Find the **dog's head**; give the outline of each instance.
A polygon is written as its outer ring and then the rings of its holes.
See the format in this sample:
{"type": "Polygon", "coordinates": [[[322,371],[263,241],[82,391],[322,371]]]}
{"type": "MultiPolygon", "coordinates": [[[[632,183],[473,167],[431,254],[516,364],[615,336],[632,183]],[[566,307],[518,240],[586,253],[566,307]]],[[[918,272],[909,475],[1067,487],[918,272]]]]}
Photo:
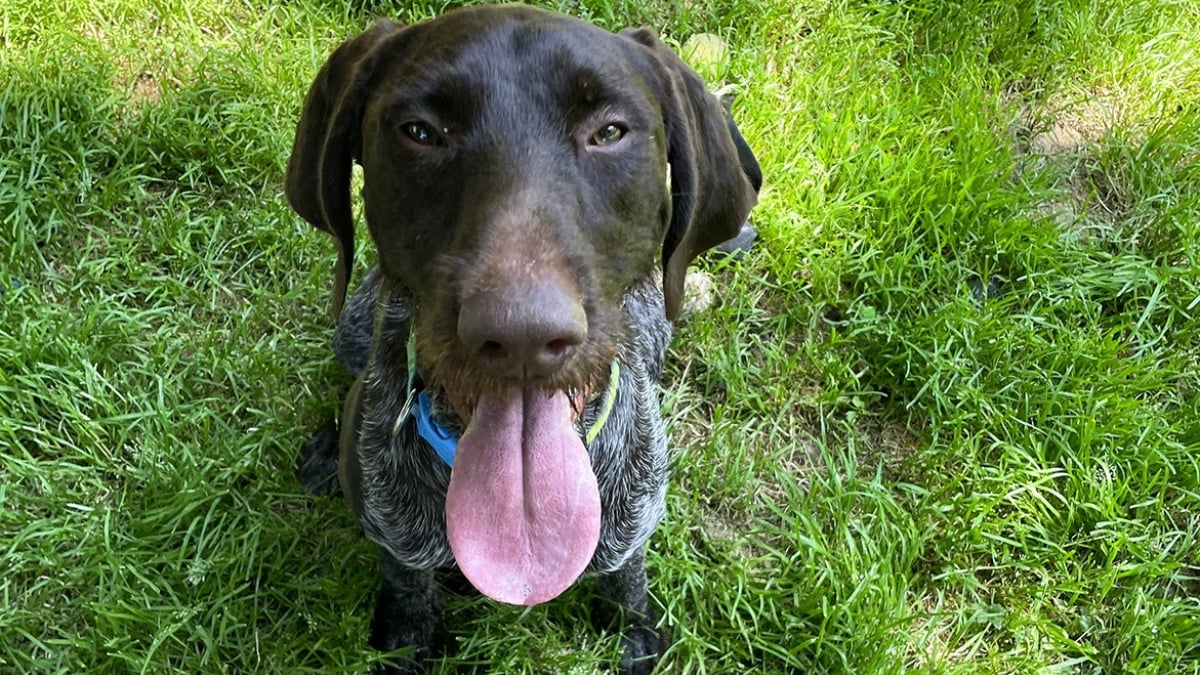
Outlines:
{"type": "MultiPolygon", "coordinates": [[[[419,369],[426,382],[444,390],[467,425],[459,450],[477,435],[471,420],[483,411],[528,444],[557,446],[563,411],[579,404],[571,392],[587,391],[606,378],[624,329],[620,299],[634,286],[651,277],[660,259],[667,318],[679,314],[686,267],[699,253],[735,235],[755,202],[756,187],[741,166],[749,152],[702,80],[648,30],[613,34],[565,16],[516,5],[460,9],[433,21],[408,27],[385,21],[342,45],[322,68],[307,96],[288,168],[287,196],[302,217],[335,237],[339,253],[334,308],[341,307],[350,275],[354,240],[349,191],[352,162],[363,165],[365,214],[384,277],[410,295],[419,369]]],[[[449,501],[469,470],[456,463],[449,501]]],[[[511,466],[488,465],[488,471],[502,472],[511,466]]]]}
{"type": "Polygon", "coordinates": [[[667,310],[673,320],[679,312],[686,266],[703,251],[735,235],[755,201],[755,190],[739,163],[735,132],[700,78],[648,29],[613,34],[566,17],[516,5],[458,10],[431,22],[406,27],[386,20],[340,46],[321,69],[306,98],[287,172],[287,195],[294,209],[313,225],[332,234],[339,245],[334,304],[340,308],[350,277],[354,234],[349,191],[351,162],[365,167],[366,216],[384,271],[418,295],[450,260],[466,260],[482,245],[472,221],[516,218],[524,230],[534,221],[552,222],[582,255],[596,252],[607,260],[592,282],[611,301],[646,274],[660,251],[667,310]]]}

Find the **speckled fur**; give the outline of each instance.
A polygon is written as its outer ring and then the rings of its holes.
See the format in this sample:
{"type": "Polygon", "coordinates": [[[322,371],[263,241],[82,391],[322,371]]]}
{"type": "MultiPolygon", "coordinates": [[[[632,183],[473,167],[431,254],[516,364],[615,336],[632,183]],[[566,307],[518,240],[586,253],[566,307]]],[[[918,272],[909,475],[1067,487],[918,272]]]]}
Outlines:
{"type": "MultiPolygon", "coordinates": [[[[599,541],[587,571],[597,578],[593,620],[622,634],[621,675],[648,675],[665,649],[648,597],[643,548],[664,513],[668,458],[657,388],[673,319],[679,316],[688,262],[737,233],[755,202],[762,174],[738,129],[698,76],[647,28],[610,34],[575,19],[518,4],[458,9],[430,22],[407,27],[385,20],[341,45],[321,68],[306,98],[287,171],[288,202],[310,223],[333,236],[338,248],[333,305],[342,309],[334,342],[335,357],[356,378],[339,421],[320,430],[302,450],[296,473],[308,489],[326,494],[342,489],[367,536],[381,547],[381,579],[369,642],[378,649],[416,648],[409,657],[388,667],[387,672],[417,673],[442,642],[441,596],[433,571],[455,566],[444,523],[450,470],[417,434],[411,418],[398,423],[408,395],[408,343],[412,334],[417,368],[442,425],[460,429],[481,397],[508,391],[515,385],[565,392],[574,407],[581,437],[598,416],[614,357],[621,364],[613,409],[588,451],[602,506],[599,541]],[[543,297],[564,298],[586,316],[586,329],[554,368],[507,372],[462,333],[480,322],[504,325],[501,343],[533,327],[573,328],[574,310],[542,306],[543,297]],[[347,300],[345,295],[354,261],[355,226],[349,193],[352,163],[363,166],[363,213],[375,246],[376,266],[347,300]],[[525,328],[497,320],[501,312],[528,315],[525,328]],[[613,128],[619,139],[601,142],[596,134],[613,128]],[[412,129],[431,131],[434,140],[416,138],[412,129]]],[[[541,344],[557,350],[570,329],[541,344]]]]}
{"type": "MultiPolygon", "coordinates": [[[[395,673],[420,673],[419,662],[445,642],[440,621],[442,601],[432,572],[455,566],[445,528],[444,505],[451,471],[416,433],[412,419],[397,427],[395,423],[403,408],[408,377],[406,340],[410,329],[410,302],[403,289],[390,284],[373,267],[341,312],[334,340],[335,358],[355,377],[364,376],[355,452],[366,480],[359,488],[363,504],[358,517],[366,535],[380,546],[382,586],[377,597],[370,643],[382,651],[418,645],[414,659],[382,670],[395,673]]],[[[602,518],[599,542],[587,572],[598,575],[592,615],[597,627],[622,632],[621,674],[649,674],[665,645],[656,626],[656,614],[649,601],[643,549],[664,513],[668,462],[666,437],[660,411],[657,387],[672,329],[666,317],[657,273],[626,293],[620,307],[629,341],[618,345],[619,383],[610,416],[588,449],[601,497],[602,518]]],[[[337,490],[338,443],[336,429],[325,428],[302,451],[298,471],[302,481],[314,492],[330,493],[337,490]]],[[[460,433],[462,425],[440,391],[431,391],[434,415],[444,427],[460,433]]],[[[602,404],[597,397],[584,407],[576,424],[580,435],[595,424],[602,404]]]]}
{"type": "MultiPolygon", "coordinates": [[[[389,287],[374,268],[343,310],[335,337],[335,356],[354,375],[365,373],[362,417],[356,450],[367,482],[362,485],[364,532],[402,565],[415,571],[449,567],[454,564],[445,529],[444,506],[450,470],[416,432],[412,418],[393,433],[405,401],[408,372],[406,349],[409,327],[409,303],[403,289],[389,287]],[[373,325],[369,324],[371,307],[374,311],[373,325]],[[372,332],[376,338],[368,354],[372,332]]],[[[646,543],[663,514],[667,472],[667,446],[656,387],[672,328],[665,318],[661,291],[651,278],[625,295],[621,309],[632,339],[619,347],[620,381],[610,417],[588,449],[601,494],[603,515],[600,540],[588,572],[611,572],[618,569],[646,543]]],[[[445,427],[456,430],[462,427],[438,390],[431,392],[436,416],[445,427]]],[[[579,420],[580,430],[591,427],[600,411],[602,397],[597,396],[584,408],[579,420]]]]}

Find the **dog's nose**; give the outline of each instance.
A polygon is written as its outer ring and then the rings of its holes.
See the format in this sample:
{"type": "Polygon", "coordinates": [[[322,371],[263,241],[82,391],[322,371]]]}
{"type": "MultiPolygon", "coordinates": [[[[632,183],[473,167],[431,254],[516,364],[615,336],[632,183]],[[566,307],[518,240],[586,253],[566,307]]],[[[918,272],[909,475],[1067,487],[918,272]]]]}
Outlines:
{"type": "Polygon", "coordinates": [[[509,379],[529,379],[550,376],[559,370],[577,347],[585,341],[588,327],[586,314],[581,303],[567,293],[558,284],[532,283],[522,288],[505,288],[475,293],[462,301],[458,318],[458,337],[480,364],[494,376],[509,379]]]}

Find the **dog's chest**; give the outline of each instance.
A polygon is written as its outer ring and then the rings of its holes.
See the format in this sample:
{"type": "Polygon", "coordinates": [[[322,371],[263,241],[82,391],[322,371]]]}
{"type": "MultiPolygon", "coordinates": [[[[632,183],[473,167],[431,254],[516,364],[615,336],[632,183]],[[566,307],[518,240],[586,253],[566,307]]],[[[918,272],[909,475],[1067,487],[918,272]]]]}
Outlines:
{"type": "MultiPolygon", "coordinates": [[[[584,407],[577,425],[585,431],[604,418],[587,450],[600,494],[601,524],[599,541],[588,572],[613,571],[646,543],[664,513],[667,472],[667,448],[657,391],[657,378],[670,329],[661,313],[661,294],[655,289],[630,293],[624,302],[633,338],[620,347],[618,381],[607,414],[601,413],[607,402],[598,397],[584,407]]],[[[402,565],[415,570],[453,567],[454,559],[447,534],[445,509],[451,469],[416,431],[416,419],[404,419],[405,387],[397,385],[408,377],[394,365],[398,361],[375,354],[368,366],[364,395],[363,422],[356,449],[361,473],[361,523],[368,537],[388,551],[402,565]]],[[[448,405],[433,391],[433,414],[447,416],[448,405]]],[[[460,431],[452,421],[446,423],[455,433],[460,431]]]]}

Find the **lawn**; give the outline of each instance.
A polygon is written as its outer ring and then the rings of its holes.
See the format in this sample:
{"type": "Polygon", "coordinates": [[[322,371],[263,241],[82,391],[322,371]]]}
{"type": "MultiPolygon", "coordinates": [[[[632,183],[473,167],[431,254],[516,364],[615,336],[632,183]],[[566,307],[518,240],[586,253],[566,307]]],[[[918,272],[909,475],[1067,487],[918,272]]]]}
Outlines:
{"type": "MultiPolygon", "coordinates": [[[[662,390],[674,445],[668,517],[650,544],[651,590],[672,640],[661,673],[1200,673],[1200,5],[1187,0],[938,1],[578,0],[551,5],[610,27],[650,25],[677,46],[699,31],[720,34],[731,47],[728,68],[711,70],[712,85],[736,90],[734,111],[768,178],[753,219],[762,237],[744,261],[700,264],[715,290],[712,305],[681,320],[662,390]]],[[[300,444],[337,410],[346,379],[329,357],[332,243],[288,209],[281,181],[304,91],[330,50],[383,14],[414,21],[441,13],[452,1],[0,0],[0,671],[47,673],[365,672],[379,657],[365,646],[376,579],[374,550],[340,501],[306,495],[291,472],[300,444]]],[[[527,612],[475,597],[450,596],[454,651],[434,672],[605,673],[619,645],[587,624],[588,584],[527,612]]]]}

